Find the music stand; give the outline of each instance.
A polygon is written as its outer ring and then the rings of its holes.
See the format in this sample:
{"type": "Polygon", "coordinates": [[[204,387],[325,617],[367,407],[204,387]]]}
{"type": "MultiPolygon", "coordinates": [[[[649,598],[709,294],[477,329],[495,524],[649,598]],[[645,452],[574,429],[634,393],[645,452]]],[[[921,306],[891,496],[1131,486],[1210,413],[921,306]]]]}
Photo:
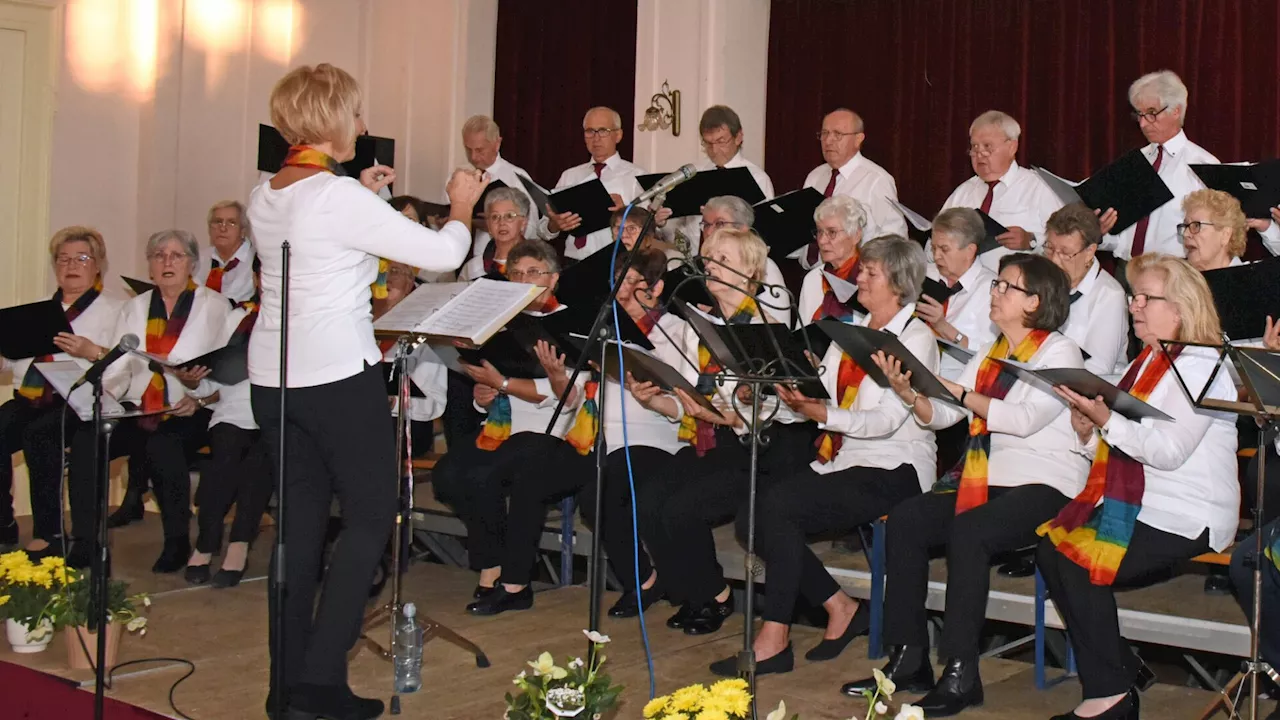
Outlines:
{"type": "Polygon", "coordinates": [[[1224,334],[1222,346],[1161,340],[1162,351],[1168,356],[1178,382],[1197,408],[1251,417],[1258,423],[1257,448],[1258,469],[1256,478],[1257,500],[1252,512],[1255,540],[1255,560],[1252,576],[1254,594],[1249,658],[1242,663],[1242,668],[1220,692],[1220,696],[1209,705],[1199,717],[1204,720],[1216,714],[1220,708],[1225,708],[1233,718],[1240,716],[1237,709],[1238,695],[1233,700],[1232,695],[1247,678],[1250,684],[1249,695],[1250,718],[1258,718],[1258,687],[1261,674],[1275,678],[1275,670],[1260,658],[1262,567],[1265,561],[1262,518],[1263,514],[1265,483],[1266,434],[1280,419],[1280,375],[1260,361],[1262,355],[1275,358],[1278,354],[1265,349],[1235,347],[1224,334]],[[1178,371],[1169,350],[1170,346],[1211,348],[1219,352],[1214,368],[1201,391],[1193,394],[1178,371]],[[1245,392],[1246,399],[1242,401],[1220,400],[1206,397],[1214,380],[1224,367],[1234,367],[1245,392]]]}

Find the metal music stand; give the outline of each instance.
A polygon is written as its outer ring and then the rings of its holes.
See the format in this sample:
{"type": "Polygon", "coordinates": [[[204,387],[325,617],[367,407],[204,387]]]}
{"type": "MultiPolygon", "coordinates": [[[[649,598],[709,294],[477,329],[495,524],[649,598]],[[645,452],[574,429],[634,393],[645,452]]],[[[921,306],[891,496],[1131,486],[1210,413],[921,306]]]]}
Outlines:
{"type": "Polygon", "coordinates": [[[1241,683],[1249,680],[1249,697],[1250,719],[1258,720],[1258,697],[1260,676],[1267,675],[1275,681],[1280,681],[1275,670],[1260,658],[1262,573],[1265,560],[1262,518],[1264,501],[1266,434],[1280,419],[1280,375],[1260,361],[1260,356],[1277,357],[1276,353],[1264,349],[1235,347],[1224,333],[1222,346],[1161,341],[1162,350],[1169,356],[1171,347],[1210,347],[1218,353],[1214,368],[1200,393],[1192,393],[1171,359],[1171,366],[1181,387],[1197,408],[1251,417],[1258,422],[1257,449],[1258,469],[1256,478],[1257,500],[1252,512],[1255,542],[1255,560],[1252,574],[1253,588],[1253,610],[1249,658],[1242,663],[1242,670],[1232,678],[1200,716],[1204,720],[1225,709],[1231,718],[1240,718],[1238,707],[1241,683]],[[1206,397],[1214,380],[1224,367],[1234,367],[1245,392],[1246,399],[1242,401],[1220,400],[1206,397]]]}
{"type": "MultiPolygon", "coordinates": [[[[412,518],[415,488],[412,463],[413,456],[410,424],[408,417],[411,391],[410,365],[411,355],[417,344],[411,335],[397,335],[396,353],[393,368],[397,381],[397,462],[398,508],[392,548],[392,594],[389,600],[366,615],[361,630],[360,641],[350,653],[350,657],[357,655],[362,647],[368,647],[375,655],[394,664],[396,620],[403,614],[402,576],[407,569],[408,551],[412,537],[412,518]],[[368,634],[385,623],[390,625],[389,649],[385,648],[368,634]]],[[[491,662],[479,647],[454,631],[419,611],[415,618],[424,629],[423,645],[438,637],[474,655],[477,667],[488,668],[491,662]]],[[[390,706],[392,714],[399,714],[399,694],[392,695],[390,706]]]]}

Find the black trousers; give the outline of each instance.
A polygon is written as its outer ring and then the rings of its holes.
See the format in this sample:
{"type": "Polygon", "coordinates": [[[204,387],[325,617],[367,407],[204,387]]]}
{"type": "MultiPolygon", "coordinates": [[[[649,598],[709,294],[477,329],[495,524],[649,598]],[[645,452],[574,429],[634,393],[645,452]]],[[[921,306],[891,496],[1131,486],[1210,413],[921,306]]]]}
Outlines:
{"type": "MultiPolygon", "coordinates": [[[[13,504],[13,472],[12,455],[19,451],[26,451],[27,438],[31,436],[30,430],[32,423],[49,414],[56,418],[63,404],[59,403],[52,407],[38,408],[25,398],[15,397],[0,405],[0,471],[0,527],[9,527],[15,522],[13,504]]],[[[33,475],[30,480],[34,506],[36,501],[34,497],[39,484],[33,475]]],[[[29,456],[26,461],[30,467],[31,461],[29,456]]],[[[59,442],[55,436],[53,443],[59,442]]]]}
{"type": "Polygon", "coordinates": [[[1048,485],[1036,484],[1017,487],[989,487],[988,502],[959,515],[955,515],[956,493],[927,493],[902,502],[889,515],[886,528],[887,584],[885,599],[885,643],[929,647],[926,607],[930,551],[945,544],[947,553],[947,585],[944,628],[939,647],[939,657],[977,660],[989,586],[991,558],[997,554],[1037,544],[1036,528],[1043,522],[1054,518],[1070,499],[1048,485]]]}
{"type": "Polygon", "coordinates": [[[221,550],[225,516],[234,503],[237,515],[232,524],[230,542],[250,542],[255,538],[273,491],[267,450],[260,441],[260,431],[246,430],[229,423],[220,423],[209,430],[211,456],[201,478],[196,495],[198,533],[195,550],[202,553],[216,554],[221,550]]]}
{"type": "MultiPolygon", "coordinates": [[[[730,429],[717,428],[715,448],[700,457],[692,447],[683,448],[675,457],[671,474],[676,481],[670,484],[652,484],[638,496],[642,536],[652,555],[669,598],[673,603],[699,605],[711,602],[726,586],[723,569],[717,559],[713,529],[737,517],[745,518],[749,497],[750,445],[744,445],[730,429]]],[[[777,423],[763,433],[768,442],[760,447],[758,458],[757,499],[763,498],[769,488],[793,474],[796,468],[811,462],[815,454],[816,426],[811,423],[777,423]]]]}
{"type": "MultiPolygon", "coordinates": [[[[1277,454],[1273,439],[1265,447],[1264,507],[1263,524],[1268,524],[1280,517],[1280,458],[1277,454]]],[[[1246,474],[1242,480],[1243,500],[1247,510],[1252,511],[1257,505],[1257,475],[1259,459],[1256,455],[1249,462],[1246,474]]]]}
{"type": "Polygon", "coordinates": [[[447,371],[446,406],[442,416],[442,421],[447,450],[451,451],[466,444],[476,436],[486,416],[474,408],[473,391],[475,384],[469,377],[453,371],[447,371]]]}
{"type": "Polygon", "coordinates": [[[65,412],[66,431],[64,436],[62,425],[65,405],[59,402],[47,409],[43,409],[29,421],[23,434],[23,450],[28,470],[31,504],[33,519],[33,537],[52,543],[58,540],[62,535],[64,470],[63,465],[65,442],[68,446],[82,424],[73,411],[65,412]]]}
{"type": "MultiPolygon", "coordinates": [[[[1273,667],[1280,666],[1280,570],[1271,559],[1264,556],[1256,560],[1261,561],[1262,589],[1262,633],[1259,638],[1261,657],[1273,667]]],[[[1254,594],[1253,575],[1256,535],[1251,535],[1238,544],[1233,552],[1229,570],[1237,600],[1252,623],[1254,594]]],[[[1264,548],[1280,531],[1280,521],[1274,520],[1262,529],[1264,548]]],[[[1270,501],[1280,503],[1280,496],[1270,501]]]]}
{"type": "MultiPolygon", "coordinates": [[[[125,455],[130,456],[130,482],[132,486],[135,464],[143,468],[142,476],[150,479],[160,509],[165,539],[189,538],[191,514],[189,460],[207,441],[207,425],[212,412],[206,409],[187,417],[169,417],[153,430],[142,427],[135,417],[120,421],[110,438],[110,454],[113,459],[125,455]]],[[[95,515],[94,489],[98,480],[94,460],[95,433],[91,423],[81,423],[71,441],[70,496],[73,535],[79,539],[92,539],[95,515]]]]}
{"type": "MultiPolygon", "coordinates": [[[[378,563],[387,547],[397,511],[397,479],[394,426],[386,397],[385,383],[379,366],[367,366],[362,372],[334,383],[288,390],[285,419],[279,413],[280,388],[251,386],[251,401],[274,472],[278,465],[280,432],[286,438],[286,497],[282,510],[288,556],[284,577],[288,588],[283,618],[270,614],[271,628],[283,619],[285,624],[284,682],[289,686],[305,683],[324,685],[347,685],[347,653],[358,639],[364,608],[378,563]],[[343,526],[333,548],[318,605],[316,595],[332,502],[337,497],[343,526]]],[[[272,673],[278,671],[277,659],[273,654],[272,673]]],[[[273,557],[271,575],[274,579],[277,558],[273,557]]]]}
{"type": "Polygon", "coordinates": [[[1137,660],[1120,634],[1114,589],[1140,585],[1179,563],[1210,550],[1207,530],[1194,540],[1158,530],[1138,521],[1112,587],[1091,584],[1087,571],[1064,556],[1045,538],[1037,546],[1036,561],[1050,595],[1063,619],[1076,656],[1084,699],[1101,698],[1122,694],[1129,689],[1137,673],[1137,660]]]}
{"type": "MultiPolygon", "coordinates": [[[[767,570],[767,600],[762,616],[764,620],[788,624],[792,621],[798,596],[814,606],[820,605],[841,589],[806,543],[809,535],[850,530],[886,514],[902,502],[920,494],[920,485],[915,467],[905,463],[890,470],[866,467],[854,467],[823,475],[807,467],[791,478],[776,484],[762,495],[757,523],[757,553],[765,562],[767,570]]],[[[738,524],[739,538],[744,535],[745,523],[740,519],[738,524]]]]}

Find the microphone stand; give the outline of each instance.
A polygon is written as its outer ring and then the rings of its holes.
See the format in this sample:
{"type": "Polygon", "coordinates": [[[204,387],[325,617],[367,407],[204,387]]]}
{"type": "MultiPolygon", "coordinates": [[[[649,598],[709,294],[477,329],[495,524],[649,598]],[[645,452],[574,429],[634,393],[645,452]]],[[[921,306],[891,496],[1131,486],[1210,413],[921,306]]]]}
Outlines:
{"type": "Polygon", "coordinates": [[[285,656],[287,583],[286,578],[286,489],[287,451],[286,431],[287,423],[288,341],[290,266],[291,246],[287,238],[282,244],[281,313],[279,372],[279,427],[278,444],[276,534],[272,577],[275,586],[270,594],[271,607],[275,622],[271,633],[272,679],[270,692],[273,699],[273,713],[276,720],[284,720],[287,710],[285,673],[286,667],[285,656]]]}
{"type": "Polygon", "coordinates": [[[104,418],[102,414],[103,382],[100,374],[91,380],[93,391],[94,464],[97,481],[95,485],[95,517],[93,551],[88,625],[90,630],[97,629],[95,675],[94,720],[103,720],[104,714],[108,612],[107,608],[110,561],[110,551],[108,541],[108,490],[110,479],[110,437],[117,424],[115,420],[104,418]]]}

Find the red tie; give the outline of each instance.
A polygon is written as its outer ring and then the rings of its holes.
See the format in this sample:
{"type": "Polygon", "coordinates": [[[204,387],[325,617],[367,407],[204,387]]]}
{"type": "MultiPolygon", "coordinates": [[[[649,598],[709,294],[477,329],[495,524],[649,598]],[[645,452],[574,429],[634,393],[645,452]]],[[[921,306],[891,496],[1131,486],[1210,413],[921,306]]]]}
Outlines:
{"type": "Polygon", "coordinates": [[[987,181],[988,190],[979,210],[989,215],[994,197],[994,190],[1000,181],[996,181],[987,181]]]}
{"type": "MultiPolygon", "coordinates": [[[[583,249],[586,244],[587,236],[585,235],[574,237],[574,246],[578,249],[583,249]]],[[[601,178],[603,169],[606,167],[606,163],[594,162],[593,165],[594,171],[597,178],[601,178]]]]}
{"type": "MultiPolygon", "coordinates": [[[[1140,220],[1136,225],[1133,242],[1131,246],[1131,258],[1137,257],[1143,253],[1145,249],[1145,238],[1149,224],[1149,215],[1140,220]]],[[[1163,156],[1163,145],[1158,145],[1158,153],[1153,165],[1153,169],[1158,173],[1161,167],[1163,156]]]]}
{"type": "Polygon", "coordinates": [[[839,172],[833,168],[832,174],[829,182],[824,192],[824,197],[828,198],[832,197],[836,188],[839,178],[839,172]]]}
{"type": "MultiPolygon", "coordinates": [[[[820,256],[819,250],[816,242],[812,242],[807,246],[806,259],[806,263],[810,268],[818,263],[820,256]]],[[[823,194],[825,199],[833,196],[840,177],[838,170],[833,168],[830,180],[826,187],[823,194]]]]}

